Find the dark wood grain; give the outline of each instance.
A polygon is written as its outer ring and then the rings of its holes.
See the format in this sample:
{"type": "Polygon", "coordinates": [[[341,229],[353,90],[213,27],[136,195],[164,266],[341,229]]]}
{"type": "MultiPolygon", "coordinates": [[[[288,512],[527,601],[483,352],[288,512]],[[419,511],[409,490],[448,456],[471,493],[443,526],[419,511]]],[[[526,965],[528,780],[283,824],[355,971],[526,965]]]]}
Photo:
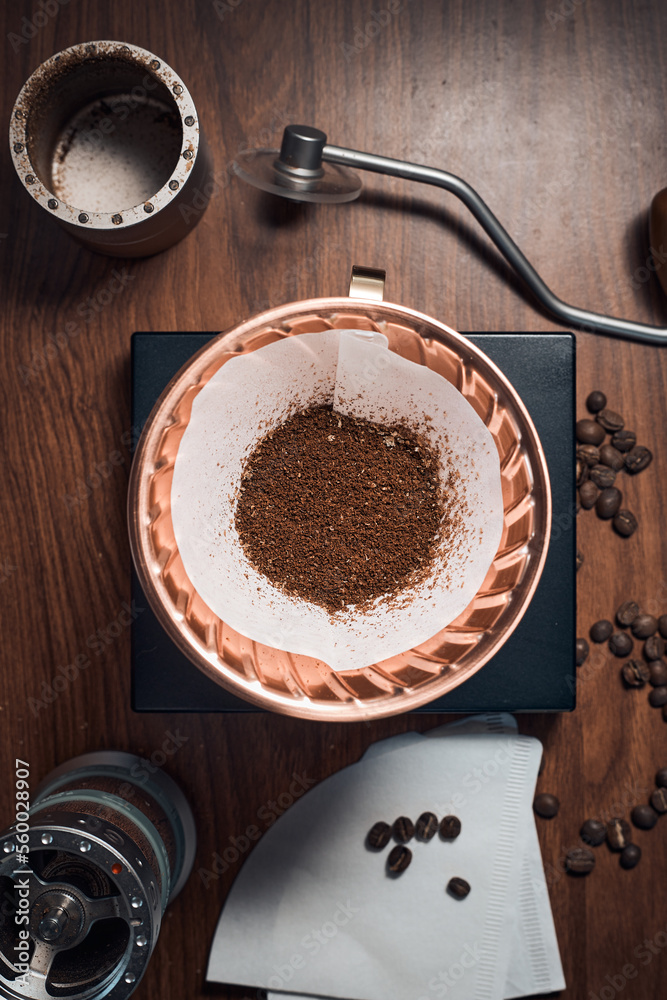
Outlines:
{"type": "MultiPolygon", "coordinates": [[[[657,279],[636,280],[648,256],[647,212],[653,195],[666,184],[667,10],[662,0],[580,0],[576,2],[404,0],[387,25],[358,52],[349,51],[384,1],[332,3],[245,0],[226,12],[205,1],[95,4],[72,0],[29,39],[16,42],[37,5],[23,0],[1,6],[3,122],[24,80],[48,55],[78,41],[121,37],[159,53],[184,77],[193,95],[215,159],[219,187],[198,228],[183,243],[152,259],[129,262],[91,255],[63,234],[23,193],[6,152],[0,157],[0,245],[2,314],[0,404],[2,663],[0,682],[0,827],[13,810],[12,763],[15,755],[30,761],[35,780],[72,755],[103,746],[149,754],[176,728],[188,739],[168,765],[193,802],[199,831],[197,866],[209,867],[213,852],[254,822],[259,808],[286,788],[294,771],[319,779],[356,760],[367,745],[388,734],[435,725],[436,717],[404,717],[368,725],[316,725],[274,716],[138,716],[130,711],[129,634],[124,630],[49,707],[33,711],[29,701],[87,646],[87,639],[116,620],[129,593],[130,554],[124,522],[129,461],[129,343],[134,329],[222,329],[270,303],[345,292],[352,261],[387,268],[387,298],[426,312],[461,330],[549,330],[557,328],[537,309],[457,201],[398,180],[367,176],[363,199],[352,207],[279,205],[230,178],[227,168],[242,145],[278,144],[285,120],[309,122],[326,130],[333,142],[444,167],[472,182],[556,292],[577,305],[666,325],[667,305],[657,279]],[[69,510],[65,497],[116,450],[124,459],[85,501],[69,510]],[[86,306],[124,267],[130,279],[110,303],[85,322],[86,306]],[[78,333],[51,359],[45,358],[50,335],[77,321],[78,333]]],[[[663,947],[645,965],[635,949],[667,928],[667,821],[635,837],[645,853],[639,868],[626,873],[604,848],[591,878],[572,881],[558,867],[585,817],[617,806],[626,814],[650,789],[656,767],[667,765],[666,725],[641,692],[624,692],[618,680],[617,660],[590,671],[572,716],[521,718],[521,729],[543,739],[547,761],[539,787],[558,795],[563,805],[557,819],[538,822],[570,1000],[590,1000],[631,962],[639,973],[619,994],[637,1000],[664,999],[667,961],[663,947]]],[[[591,513],[581,514],[577,530],[586,561],[578,577],[580,634],[629,596],[667,612],[667,517],[665,457],[667,366],[665,350],[580,334],[577,340],[579,413],[589,389],[600,386],[657,457],[649,470],[623,486],[642,527],[629,541],[620,539],[591,513]]],[[[205,888],[195,873],[166,919],[149,970],[136,995],[145,999],[242,996],[241,992],[204,984],[206,960],[217,917],[236,868],[205,888]]]]}

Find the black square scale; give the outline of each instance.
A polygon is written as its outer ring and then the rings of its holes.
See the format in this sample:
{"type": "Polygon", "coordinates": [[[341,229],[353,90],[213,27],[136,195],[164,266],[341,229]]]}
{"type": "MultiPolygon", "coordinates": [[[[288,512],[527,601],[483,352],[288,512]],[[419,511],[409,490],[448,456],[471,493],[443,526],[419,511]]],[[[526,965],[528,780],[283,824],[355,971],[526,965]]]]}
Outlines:
{"type": "MultiPolygon", "coordinates": [[[[575,339],[571,333],[471,333],[465,335],[497,364],[518,392],[533,419],[546,456],[552,488],[553,526],[548,555],[539,585],[520,624],[498,652],[477,674],[443,697],[419,708],[418,712],[466,713],[488,711],[567,711],[575,708],[575,541],[574,495],[575,339]]],[[[145,611],[132,623],[132,704],[135,711],[221,712],[258,711],[255,707],[227,692],[202,673],[171,641],[150,608],[134,573],[131,595],[145,611]]],[[[161,392],[189,358],[217,334],[213,333],[138,333],[132,336],[132,428],[142,428],[161,392]]]]}

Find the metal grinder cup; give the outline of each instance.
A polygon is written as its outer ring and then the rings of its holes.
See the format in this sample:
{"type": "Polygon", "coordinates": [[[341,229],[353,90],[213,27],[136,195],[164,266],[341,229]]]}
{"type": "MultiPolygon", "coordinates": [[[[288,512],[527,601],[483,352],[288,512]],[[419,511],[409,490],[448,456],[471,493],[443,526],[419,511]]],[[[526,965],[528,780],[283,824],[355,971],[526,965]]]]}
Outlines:
{"type": "Polygon", "coordinates": [[[157,939],[164,910],[182,888],[192,868],[197,843],[193,815],[181,789],[163,772],[153,768],[150,775],[139,758],[126,752],[100,751],[75,758],[52,771],[36,790],[28,812],[17,814],[17,822],[0,836],[0,998],[50,998],[57,996],[87,1000],[105,997],[123,1000],[133,992],[143,975],[157,939]]]}

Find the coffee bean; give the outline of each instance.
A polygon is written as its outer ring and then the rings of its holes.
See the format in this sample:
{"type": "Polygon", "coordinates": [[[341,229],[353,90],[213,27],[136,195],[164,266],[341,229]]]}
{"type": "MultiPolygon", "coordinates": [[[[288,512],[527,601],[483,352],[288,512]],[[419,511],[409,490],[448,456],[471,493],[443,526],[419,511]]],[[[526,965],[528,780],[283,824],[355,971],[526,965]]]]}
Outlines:
{"type": "Polygon", "coordinates": [[[656,775],[655,780],[657,786],[663,788],[667,788],[667,768],[663,768],[658,771],[656,775]]]}
{"type": "Polygon", "coordinates": [[[575,473],[576,486],[580,487],[589,479],[589,466],[577,458],[576,462],[575,473]]]}
{"type": "Polygon", "coordinates": [[[652,707],[660,708],[667,705],[667,686],[654,687],[649,696],[649,702],[652,707]]]}
{"type": "Polygon", "coordinates": [[[658,814],[649,805],[641,804],[634,807],[631,814],[631,818],[634,825],[638,828],[644,830],[649,830],[654,827],[658,820],[658,814]]]}
{"type": "Polygon", "coordinates": [[[599,461],[601,464],[609,467],[616,471],[620,471],[624,466],[624,458],[620,451],[606,442],[599,450],[599,461]]]}
{"type": "Polygon", "coordinates": [[[642,446],[636,446],[626,454],[624,460],[626,469],[633,474],[644,470],[651,463],[653,456],[649,449],[642,446]]]}
{"type": "Polygon", "coordinates": [[[610,467],[601,464],[592,467],[589,471],[589,477],[600,489],[604,489],[610,487],[614,484],[616,477],[616,472],[610,467]]]}
{"type": "Polygon", "coordinates": [[[389,871],[394,874],[401,874],[409,865],[412,858],[412,853],[409,848],[399,844],[394,847],[389,854],[387,861],[387,866],[389,871]]]}
{"type": "Polygon", "coordinates": [[[598,496],[598,489],[592,481],[588,480],[582,484],[579,490],[579,497],[581,505],[584,509],[591,509],[596,503],[598,496]]]}
{"type": "Polygon", "coordinates": [[[390,840],[391,834],[391,829],[390,825],[383,821],[379,821],[373,825],[367,835],[367,843],[373,848],[379,850],[384,848],[390,840]]]}
{"type": "Polygon", "coordinates": [[[624,849],[630,841],[631,831],[630,825],[626,820],[619,818],[614,818],[607,823],[607,841],[610,848],[615,851],[620,851],[624,849]]]}
{"type": "Polygon", "coordinates": [[[665,654],[665,640],[659,635],[654,634],[648,638],[644,644],[644,654],[647,660],[651,661],[660,659],[665,654]]]}
{"type": "Polygon", "coordinates": [[[586,848],[574,848],[567,852],[565,861],[567,870],[570,874],[583,875],[588,874],[595,866],[595,857],[592,851],[586,848]]]}
{"type": "Polygon", "coordinates": [[[613,632],[613,624],[608,620],[599,620],[593,624],[590,630],[590,637],[594,643],[599,643],[605,642],[610,637],[613,632]]]}
{"type": "Polygon", "coordinates": [[[620,509],[613,519],[613,526],[617,533],[623,537],[630,537],[637,530],[638,524],[636,517],[629,509],[620,509]]]}
{"type": "Polygon", "coordinates": [[[470,893],[471,888],[468,882],[461,878],[457,877],[453,877],[449,882],[447,886],[447,891],[453,896],[458,899],[464,899],[470,893]]]}
{"type": "Polygon", "coordinates": [[[648,662],[649,674],[649,682],[654,687],[658,687],[667,686],[667,663],[662,659],[648,662]]]}
{"type": "MultiPolygon", "coordinates": [[[[594,446],[584,444],[586,445],[579,445],[576,450],[576,458],[585,464],[591,467],[600,463],[601,459],[601,450],[594,446]]],[[[621,464],[623,464],[622,457],[621,459],[621,464]]]]}
{"type": "Polygon", "coordinates": [[[599,495],[596,502],[596,512],[601,519],[610,519],[614,517],[619,510],[621,506],[623,498],[621,491],[614,486],[603,489],[599,495]]]}
{"type": "Polygon", "coordinates": [[[615,434],[621,431],[624,427],[624,420],[622,416],[616,412],[606,408],[597,413],[596,418],[597,422],[610,434],[615,434]]]}
{"type": "Polygon", "coordinates": [[[440,836],[446,840],[452,840],[457,838],[461,831],[461,822],[458,817],[451,815],[447,815],[442,819],[440,826],[440,836]]]}
{"type": "Polygon", "coordinates": [[[414,835],[414,826],[411,820],[408,817],[402,816],[395,820],[392,829],[394,838],[400,843],[406,843],[410,841],[414,835]]]}
{"type": "Polygon", "coordinates": [[[667,614],[663,614],[665,615],[661,615],[658,621],[659,632],[663,638],[667,639],[667,614]]]}
{"type": "Polygon", "coordinates": [[[606,840],[607,833],[605,824],[600,821],[594,819],[590,819],[585,821],[580,830],[580,836],[583,841],[590,846],[598,846],[606,840]]]}
{"type": "Polygon", "coordinates": [[[577,667],[583,664],[588,656],[589,652],[589,645],[585,638],[580,637],[576,639],[575,648],[575,663],[577,667]]]}
{"type": "Polygon", "coordinates": [[[576,554],[576,571],[577,573],[583,564],[584,560],[583,553],[577,549],[576,554]]]}
{"type": "Polygon", "coordinates": [[[431,840],[437,831],[438,827],[438,821],[436,815],[431,812],[424,812],[419,817],[416,823],[416,835],[417,839],[427,842],[431,840]]]}
{"type": "Polygon", "coordinates": [[[636,436],[635,432],[628,430],[621,430],[613,435],[611,439],[611,445],[618,451],[622,453],[627,453],[636,445],[636,436]]]}
{"type": "Polygon", "coordinates": [[[616,632],[610,637],[608,645],[611,653],[618,657],[623,657],[627,656],[631,653],[633,644],[630,636],[625,633],[620,633],[616,632]]]}
{"type": "Polygon", "coordinates": [[[619,861],[621,866],[625,869],[632,869],[638,864],[641,858],[641,850],[636,844],[628,844],[621,853],[619,861]]]}
{"type": "Polygon", "coordinates": [[[623,627],[628,627],[639,613],[641,612],[637,603],[633,601],[629,601],[620,605],[616,613],[616,618],[619,624],[623,627]]]}
{"type": "Polygon", "coordinates": [[[560,804],[558,798],[551,794],[547,793],[543,793],[536,796],[534,800],[533,807],[534,811],[540,816],[544,818],[552,818],[556,816],[559,810],[560,804]]]}
{"type": "Polygon", "coordinates": [[[576,437],[577,441],[583,444],[591,444],[598,447],[604,440],[605,436],[605,431],[603,427],[593,419],[582,419],[577,422],[575,428],[576,437]]]}
{"type": "Polygon", "coordinates": [[[648,668],[644,662],[639,660],[629,660],[622,668],[622,677],[625,684],[629,687],[636,688],[644,687],[650,678],[650,673],[648,668]]]}
{"type": "Polygon", "coordinates": [[[632,622],[630,627],[632,633],[636,638],[645,639],[655,634],[657,630],[658,626],[657,620],[652,616],[645,613],[639,613],[632,622]]]}
{"type": "Polygon", "coordinates": [[[590,413],[596,413],[605,408],[607,403],[607,397],[602,391],[594,390],[588,396],[586,400],[586,405],[590,413]]]}
{"type": "Polygon", "coordinates": [[[655,811],[661,814],[667,813],[667,788],[663,786],[659,786],[651,795],[651,804],[655,811]]]}
{"type": "Polygon", "coordinates": [[[662,716],[664,721],[667,722],[667,705],[666,705],[662,707],[662,716]]]}

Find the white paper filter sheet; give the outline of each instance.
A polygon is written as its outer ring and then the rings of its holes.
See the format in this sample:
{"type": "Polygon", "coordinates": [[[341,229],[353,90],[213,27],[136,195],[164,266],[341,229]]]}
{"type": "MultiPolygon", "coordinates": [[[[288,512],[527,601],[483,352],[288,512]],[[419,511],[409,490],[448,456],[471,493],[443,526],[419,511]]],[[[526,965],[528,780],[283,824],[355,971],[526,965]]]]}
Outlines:
{"type": "Polygon", "coordinates": [[[228,625],[255,641],[322,660],[337,670],[358,668],[378,662],[425,642],[460,614],[476,594],[498,549],[504,523],[499,457],[491,434],[465,398],[439,374],[388,351],[386,337],[376,333],[337,330],[289,337],[227,362],[197,395],[176,459],[171,496],[171,511],[178,548],[190,580],[207,605],[228,625]],[[331,403],[340,412],[386,424],[404,422],[426,436],[440,455],[442,482],[453,469],[459,478],[455,486],[459,527],[455,544],[443,540],[428,578],[415,587],[398,612],[382,597],[364,614],[351,607],[333,615],[319,606],[285,594],[247,561],[233,519],[245,461],[264,435],[303,408],[331,403]]]}
{"type": "MultiPolygon", "coordinates": [[[[538,740],[486,728],[486,732],[468,732],[456,726],[427,738],[409,735],[380,743],[363,760],[323,781],[304,796],[265,833],[239,873],[227,899],[211,948],[208,979],[297,995],[374,1000],[500,1000],[539,980],[548,989],[543,959],[552,964],[548,979],[553,990],[562,979],[552,923],[542,920],[532,937],[535,962],[525,961],[526,943],[519,943],[526,898],[537,899],[543,879],[531,809],[541,750],[538,740]],[[390,822],[399,814],[415,817],[428,808],[440,816],[453,811],[462,820],[462,832],[455,842],[409,843],[414,855],[409,868],[396,879],[386,875],[386,858],[391,846],[376,854],[365,847],[367,830],[381,817],[390,822]],[[452,899],[444,888],[453,875],[464,877],[473,888],[466,900],[452,899]]],[[[549,907],[546,894],[537,908],[549,907]]]]}

